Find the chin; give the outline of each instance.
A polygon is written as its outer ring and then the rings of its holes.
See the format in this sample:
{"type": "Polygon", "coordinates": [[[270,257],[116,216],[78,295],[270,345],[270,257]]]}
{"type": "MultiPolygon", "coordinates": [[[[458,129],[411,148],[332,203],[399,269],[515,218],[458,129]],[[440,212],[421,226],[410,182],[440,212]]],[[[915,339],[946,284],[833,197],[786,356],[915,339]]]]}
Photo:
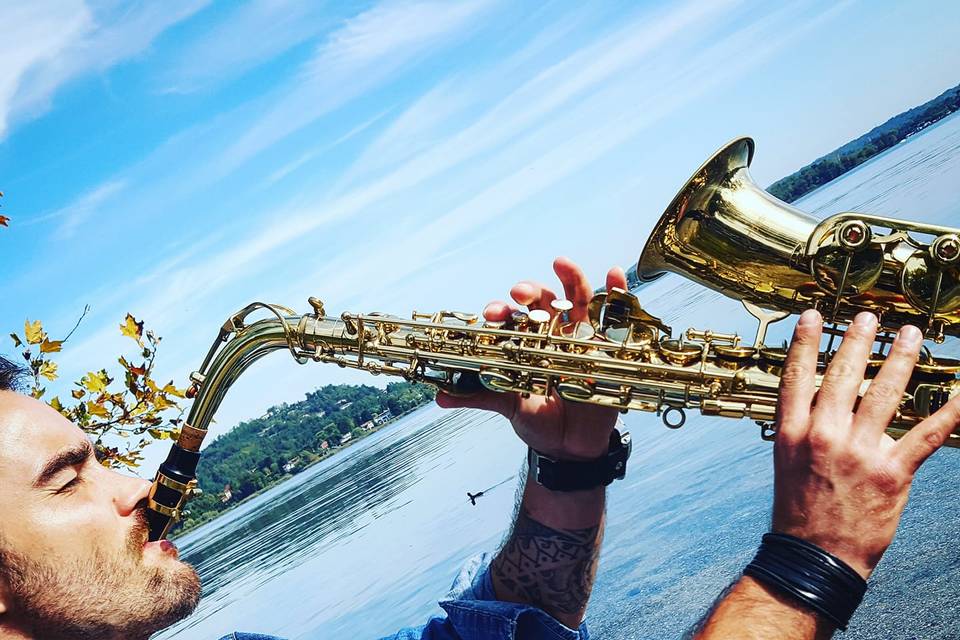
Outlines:
{"type": "Polygon", "coordinates": [[[201,594],[201,583],[198,575],[192,566],[176,559],[167,559],[165,567],[157,567],[157,571],[150,585],[149,592],[154,594],[154,605],[155,609],[152,616],[156,624],[163,628],[172,624],[190,615],[198,605],[201,594]]]}

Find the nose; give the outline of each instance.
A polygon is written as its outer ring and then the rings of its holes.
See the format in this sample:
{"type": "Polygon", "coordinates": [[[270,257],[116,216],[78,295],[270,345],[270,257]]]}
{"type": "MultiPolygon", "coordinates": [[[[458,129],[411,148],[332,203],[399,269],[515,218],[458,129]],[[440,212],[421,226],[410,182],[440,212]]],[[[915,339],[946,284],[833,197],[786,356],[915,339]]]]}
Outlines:
{"type": "Polygon", "coordinates": [[[145,505],[149,492],[152,483],[141,478],[125,476],[117,474],[118,478],[117,490],[114,496],[114,503],[119,515],[123,516],[127,516],[131,514],[141,507],[145,505]]]}

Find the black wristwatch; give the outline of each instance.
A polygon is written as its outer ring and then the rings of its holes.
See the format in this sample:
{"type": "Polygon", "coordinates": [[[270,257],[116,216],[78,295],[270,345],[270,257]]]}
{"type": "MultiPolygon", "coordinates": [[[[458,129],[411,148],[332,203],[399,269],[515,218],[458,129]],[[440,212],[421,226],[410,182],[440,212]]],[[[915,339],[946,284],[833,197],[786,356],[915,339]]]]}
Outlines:
{"type": "Polygon", "coordinates": [[[531,448],[528,449],[529,477],[549,490],[565,492],[587,490],[609,485],[614,481],[625,477],[627,461],[632,451],[632,444],[629,432],[622,434],[614,428],[611,434],[608,454],[595,460],[583,461],[558,460],[540,453],[531,448]]]}

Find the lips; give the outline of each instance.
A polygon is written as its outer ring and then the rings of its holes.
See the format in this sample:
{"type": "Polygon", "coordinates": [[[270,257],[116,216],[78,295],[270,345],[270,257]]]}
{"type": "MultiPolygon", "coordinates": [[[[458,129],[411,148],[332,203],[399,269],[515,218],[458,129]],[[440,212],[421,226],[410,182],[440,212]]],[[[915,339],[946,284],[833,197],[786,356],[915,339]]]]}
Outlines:
{"type": "Polygon", "coordinates": [[[152,549],[155,549],[174,558],[179,558],[179,552],[177,546],[169,540],[163,539],[162,540],[144,543],[143,548],[145,552],[152,549]]]}

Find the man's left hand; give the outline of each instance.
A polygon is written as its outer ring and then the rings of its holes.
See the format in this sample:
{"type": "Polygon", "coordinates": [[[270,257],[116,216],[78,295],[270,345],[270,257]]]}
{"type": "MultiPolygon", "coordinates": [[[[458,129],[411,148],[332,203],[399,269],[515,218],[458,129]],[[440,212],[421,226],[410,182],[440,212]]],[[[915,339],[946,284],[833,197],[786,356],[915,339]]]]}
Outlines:
{"type": "MultiPolygon", "coordinates": [[[[517,393],[483,391],[468,397],[456,397],[441,393],[437,393],[437,403],[444,408],[466,407],[495,411],[505,416],[511,423],[518,436],[529,446],[542,454],[561,460],[592,460],[604,456],[608,452],[610,434],[616,422],[617,410],[586,403],[564,401],[555,394],[547,397],[531,395],[525,398],[517,393]]],[[[588,321],[587,307],[593,295],[593,290],[580,267],[568,259],[560,257],[554,261],[553,268],[562,285],[566,298],[574,304],[569,313],[570,321],[588,321]]],[[[515,304],[526,306],[529,310],[540,309],[555,314],[551,304],[557,297],[553,290],[543,284],[522,280],[511,288],[510,295],[515,304]]],[[[506,321],[519,308],[507,302],[496,301],[489,303],[482,314],[487,321],[506,321]]],[[[623,269],[616,267],[607,272],[606,288],[626,288],[627,282],[623,269]]]]}

